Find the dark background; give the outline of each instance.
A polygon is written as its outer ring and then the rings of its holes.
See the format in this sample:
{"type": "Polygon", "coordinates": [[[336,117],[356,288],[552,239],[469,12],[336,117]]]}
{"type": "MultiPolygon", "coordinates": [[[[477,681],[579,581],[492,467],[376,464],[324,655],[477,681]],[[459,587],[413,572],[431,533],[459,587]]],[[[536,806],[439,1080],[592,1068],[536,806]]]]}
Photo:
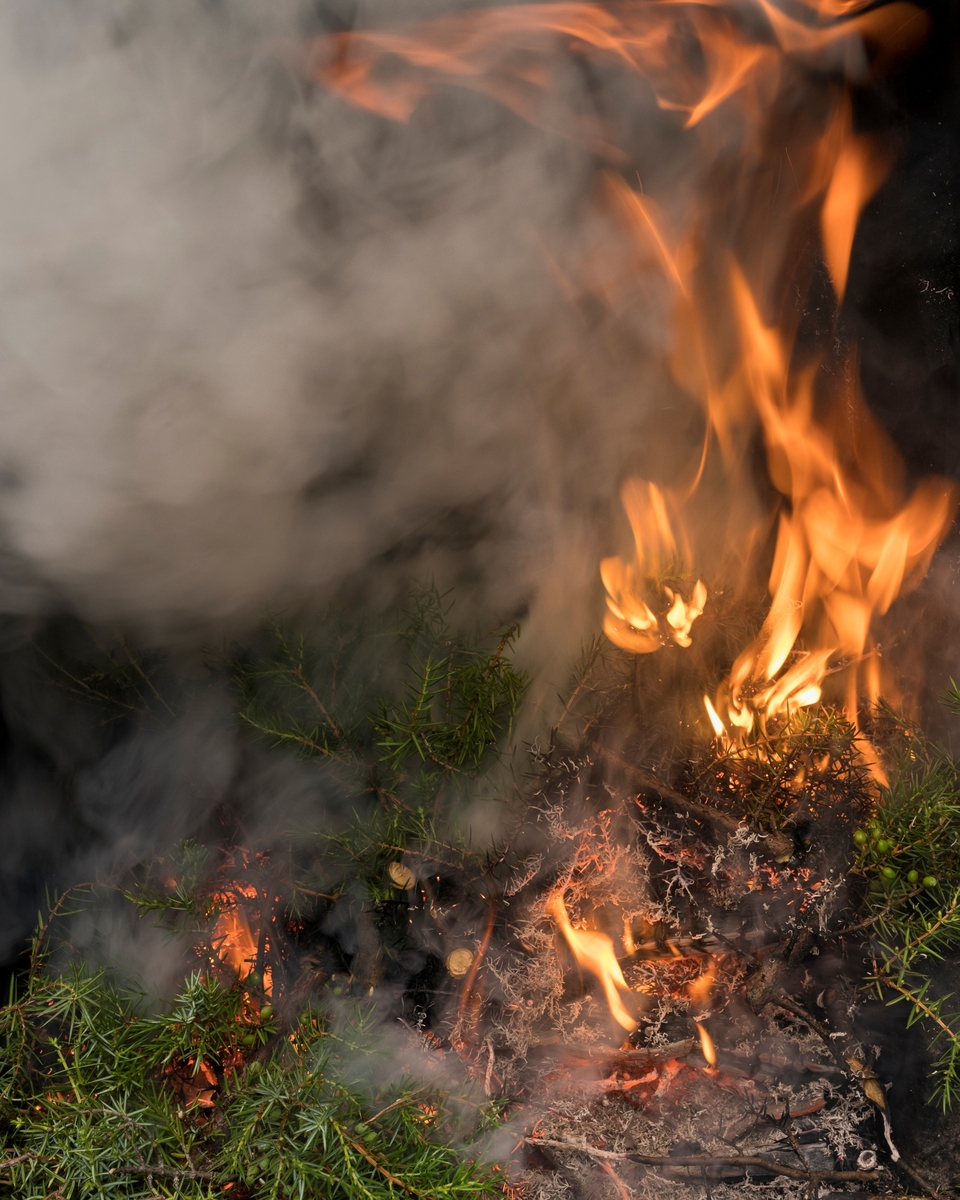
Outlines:
{"type": "Polygon", "coordinates": [[[847,332],[859,342],[863,387],[871,408],[896,439],[913,472],[960,476],[960,243],[958,239],[960,164],[960,7],[948,0],[923,6],[932,16],[932,30],[922,50],[881,86],[860,97],[860,123],[887,127],[899,136],[902,147],[894,169],[862,217],[855,240],[843,320],[847,332]]]}

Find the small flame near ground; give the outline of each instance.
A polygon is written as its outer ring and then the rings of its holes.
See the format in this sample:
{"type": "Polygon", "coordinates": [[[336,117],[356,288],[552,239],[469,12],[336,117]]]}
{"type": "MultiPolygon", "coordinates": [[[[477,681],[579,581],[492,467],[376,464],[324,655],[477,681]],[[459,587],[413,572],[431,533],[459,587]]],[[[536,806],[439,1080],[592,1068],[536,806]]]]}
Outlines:
{"type": "Polygon", "coordinates": [[[717,1056],[714,1044],[705,1026],[701,1021],[695,1022],[699,1035],[702,1053],[710,1068],[716,1068],[717,1064],[717,1056]]]}
{"type": "Polygon", "coordinates": [[[609,936],[597,931],[575,929],[570,920],[562,894],[558,890],[549,896],[545,905],[546,911],[551,915],[562,932],[578,964],[595,975],[602,985],[612,1017],[624,1029],[631,1033],[637,1026],[637,1022],[627,1011],[620,997],[620,990],[630,991],[615,953],[612,940],[609,936]]]}

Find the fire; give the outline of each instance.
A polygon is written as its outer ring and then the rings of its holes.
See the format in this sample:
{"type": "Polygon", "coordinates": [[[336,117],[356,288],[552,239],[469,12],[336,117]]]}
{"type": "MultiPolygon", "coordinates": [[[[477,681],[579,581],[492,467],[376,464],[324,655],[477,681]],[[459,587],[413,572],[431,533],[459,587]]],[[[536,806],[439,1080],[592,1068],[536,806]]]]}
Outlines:
{"type": "MultiPolygon", "coordinates": [[[[671,239],[658,222],[654,204],[616,176],[607,185],[620,219],[674,289],[677,345],[673,371],[679,383],[700,400],[707,418],[707,440],[692,483],[681,498],[646,481],[630,480],[621,496],[633,532],[635,559],[607,558],[600,565],[609,611],[603,627],[612,642],[635,653],[652,653],[668,643],[663,626],[674,626],[676,644],[687,647],[708,596],[699,579],[686,602],[679,594],[664,621],[662,609],[675,595],[661,580],[665,569],[689,578],[695,559],[681,513],[702,484],[712,439],[726,464],[729,493],[752,489],[744,467],[750,436],[758,429],[765,448],[770,479],[779,494],[775,554],[768,581],[771,605],[759,635],[742,651],[714,698],[704,697],[713,733],[725,741],[741,741],[764,727],[768,717],[819,703],[828,675],[854,724],[861,694],[875,704],[881,695],[880,654],[871,634],[872,619],[920,581],[954,514],[956,490],[944,480],[925,479],[908,494],[899,453],[873,420],[859,392],[855,357],[847,361],[844,386],[826,394],[816,361],[797,364],[794,350],[795,325],[765,319],[764,285],[745,250],[718,263],[698,237],[712,210],[695,213],[690,228],[671,239]]],[[[782,202],[774,218],[756,213],[757,233],[769,254],[783,253],[779,269],[790,268],[788,231],[804,222],[811,203],[818,206],[822,255],[839,303],[843,298],[858,219],[890,168],[890,155],[875,140],[853,133],[849,99],[841,93],[817,135],[789,148],[797,198],[782,202]]],[[[785,53],[854,31],[860,19],[819,27],[799,26],[761,0],[784,52],[772,63],[768,47],[749,47],[710,26],[701,27],[701,43],[715,77],[687,122],[688,129],[703,116],[702,105],[714,107],[737,100],[755,134],[765,127],[758,96],[776,94],[785,53]]],[[[846,16],[857,5],[817,7],[820,20],[846,16]]],[[[744,546],[762,543],[765,518],[739,538],[744,546]]],[[[748,556],[734,552],[735,569],[741,573],[748,556]]],[[[744,151],[744,172],[761,169],[744,151]]],[[[761,257],[761,275],[772,267],[761,257]]]]}
{"type": "MultiPolygon", "coordinates": [[[[880,694],[879,654],[871,636],[871,620],[919,582],[954,515],[955,487],[943,480],[925,479],[908,495],[901,460],[890,440],[874,422],[858,390],[855,359],[848,361],[844,388],[825,398],[818,389],[817,362],[795,365],[792,331],[765,320],[758,292],[742,263],[730,258],[723,266],[724,320],[718,320],[715,280],[708,296],[698,285],[699,262],[688,240],[672,247],[653,222],[651,205],[620,180],[610,185],[636,239],[653,242],[665,279],[675,284],[679,351],[673,367],[677,380],[701,399],[708,421],[708,442],[684,501],[688,502],[701,484],[711,437],[728,465],[728,488],[749,488],[742,465],[751,430],[759,429],[765,447],[770,478],[780,498],[776,547],[769,579],[770,609],[759,635],[741,652],[714,700],[704,698],[710,724],[719,738],[741,740],[772,715],[818,703],[827,674],[845,675],[844,704],[855,723],[860,693],[875,704],[880,694]]],[[[600,573],[608,594],[607,636],[624,649],[646,654],[666,644],[650,605],[652,582],[672,557],[678,574],[689,574],[693,557],[685,530],[681,552],[674,529],[682,529],[681,502],[650,483],[632,479],[621,493],[636,545],[634,562],[605,558],[600,573]]],[[[783,220],[799,221],[808,202],[819,199],[822,252],[839,301],[843,296],[858,217],[890,166],[888,157],[868,139],[851,134],[849,105],[845,98],[797,167],[800,205],[783,220]]],[[[706,603],[706,588],[696,583],[679,645],[690,645],[692,625],[706,603]]],[[[756,528],[743,541],[756,541],[756,528]]]]}
{"type": "Polygon", "coordinates": [[[686,988],[687,995],[693,1004],[695,1013],[701,1017],[706,1014],[716,979],[717,965],[715,960],[711,960],[709,965],[703,974],[688,984],[686,988]]]}
{"type": "Polygon", "coordinates": [[[857,224],[862,210],[878,189],[890,165],[889,158],[870,139],[851,135],[849,109],[844,109],[838,121],[840,144],[821,209],[820,226],[824,257],[838,300],[842,300],[845,291],[850,258],[857,224]]]}
{"type": "MultiPolygon", "coordinates": [[[[224,893],[216,897],[220,908],[213,929],[213,945],[221,960],[236,973],[238,979],[244,980],[253,972],[258,956],[258,945],[245,910],[232,893],[224,893]]],[[[263,988],[267,996],[271,994],[270,968],[266,967],[263,974],[263,988]]]]}
{"type": "Polygon", "coordinates": [[[703,698],[705,708],[710,722],[716,735],[721,738],[725,737],[726,733],[726,729],[709,696],[705,694],[703,698]]]}
{"type": "Polygon", "coordinates": [[[628,1031],[633,1031],[637,1024],[623,1006],[618,989],[630,990],[615,955],[612,940],[605,934],[594,931],[574,929],[570,921],[562,895],[559,891],[553,893],[546,902],[546,910],[553,918],[563,933],[577,962],[596,976],[601,982],[610,1011],[615,1021],[628,1031]]]}
{"type": "MultiPolygon", "coordinates": [[[[672,374],[705,414],[705,442],[680,488],[634,478],[621,491],[634,542],[633,555],[605,557],[599,569],[607,595],[606,634],[617,645],[638,655],[691,645],[708,598],[696,534],[726,544],[718,572],[742,582],[776,528],[767,617],[757,637],[742,650],[706,710],[716,736],[739,743],[763,731],[768,718],[816,704],[828,686],[855,724],[861,696],[875,704],[885,686],[872,622],[921,580],[953,516],[956,500],[953,485],[931,478],[908,490],[898,451],[872,419],[858,388],[856,356],[848,354],[839,388],[820,367],[827,353],[796,352],[797,316],[790,317],[804,243],[813,229],[839,306],[844,297],[858,221],[891,166],[889,147],[854,129],[849,92],[923,39],[929,22],[922,10],[900,0],[872,8],[867,0],[805,0],[783,7],[771,0],[651,0],[618,4],[562,2],[472,9],[399,30],[346,33],[313,41],[303,63],[311,77],[356,105],[404,121],[441,84],[484,92],[533,123],[564,134],[618,167],[629,161],[609,128],[581,113],[559,114],[560,62],[571,52],[605,69],[640,76],[662,110],[678,113],[677,137],[687,138],[711,177],[730,181],[691,206],[671,204],[669,221],[655,199],[627,183],[628,173],[601,172],[594,201],[621,231],[627,250],[612,266],[587,257],[574,284],[612,304],[633,271],[659,269],[672,298],[672,374]],[[773,508],[747,522],[742,514],[759,505],[749,457],[759,435],[775,495],[773,508]],[[815,105],[797,103],[799,79],[822,71],[815,105]],[[712,509],[709,534],[687,515],[699,503],[712,509]],[[713,465],[718,456],[727,480],[719,498],[713,465]],[[719,512],[729,514],[722,538],[715,535],[719,512]]],[[[603,978],[610,995],[620,985],[609,971],[603,978]]]]}
{"type": "Polygon", "coordinates": [[[233,969],[241,980],[251,973],[257,957],[257,948],[246,914],[234,903],[222,908],[215,922],[213,938],[219,956],[224,963],[233,969]]]}
{"type": "Polygon", "coordinates": [[[845,666],[847,677],[846,707],[850,718],[856,720],[860,667],[877,655],[869,631],[874,613],[886,613],[893,601],[921,580],[956,508],[954,488],[942,480],[923,480],[908,497],[902,483],[902,468],[894,447],[874,422],[856,390],[850,387],[837,419],[830,423],[816,419],[812,372],[791,377],[787,348],[777,330],[765,325],[742,275],[734,271],[732,285],[743,350],[742,372],[759,416],[773,482],[783,499],[769,588],[772,602],[759,636],[738,657],[713,706],[722,723],[750,733],[757,719],[818,702],[824,678],[834,663],[845,666]],[[796,650],[802,632],[805,636],[803,651],[796,650]]]}
{"type": "Polygon", "coordinates": [[[710,1036],[703,1023],[698,1021],[696,1024],[700,1040],[702,1053],[710,1068],[715,1068],[717,1063],[717,1057],[714,1044],[710,1036]]]}
{"type": "Polygon", "coordinates": [[[669,640],[684,648],[692,644],[691,631],[694,622],[702,613],[707,600],[707,588],[699,579],[693,584],[688,600],[682,595],[679,582],[688,572],[689,551],[679,521],[671,516],[672,499],[655,485],[633,479],[624,486],[622,500],[633,530],[636,551],[633,563],[624,563],[620,557],[603,559],[600,570],[607,593],[608,614],[604,624],[604,632],[616,644],[635,653],[655,652],[669,640]],[[654,613],[643,594],[658,606],[659,613],[654,613]],[[674,588],[666,584],[667,577],[674,581],[674,588]]]}

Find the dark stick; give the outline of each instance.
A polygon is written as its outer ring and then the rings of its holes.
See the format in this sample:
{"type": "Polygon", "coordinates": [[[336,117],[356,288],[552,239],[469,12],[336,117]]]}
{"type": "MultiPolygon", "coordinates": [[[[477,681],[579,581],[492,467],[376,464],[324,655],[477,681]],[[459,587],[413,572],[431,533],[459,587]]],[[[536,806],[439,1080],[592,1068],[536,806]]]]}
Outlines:
{"type": "MultiPolygon", "coordinates": [[[[815,1019],[801,1006],[782,993],[773,1003],[807,1023],[825,1042],[833,1055],[846,1074],[853,1074],[852,1069],[846,1060],[843,1052],[831,1037],[829,1028],[815,1019]]],[[[935,1200],[939,1200],[939,1194],[935,1188],[905,1160],[899,1150],[900,1156],[895,1163],[935,1200]]],[[[868,1095],[868,1097],[882,1113],[886,1105],[880,1105],[868,1095]]],[[[861,1081],[861,1089],[866,1093],[861,1081]]]]}
{"type": "Polygon", "coordinates": [[[459,1007],[459,1017],[461,1021],[466,1013],[470,997],[479,969],[490,943],[495,925],[496,911],[496,897],[491,896],[488,903],[488,915],[485,929],[482,940],[474,957],[468,974],[463,986],[459,1007]]]}
{"type": "Polygon", "coordinates": [[[853,1171],[807,1170],[789,1167],[769,1159],[755,1156],[731,1155],[692,1155],[672,1157],[609,1152],[578,1144],[546,1139],[526,1138],[524,1143],[534,1146],[541,1144],[555,1148],[583,1153],[589,1156],[607,1160],[631,1161],[644,1165],[667,1167],[689,1166],[693,1167],[726,1166],[754,1167],[771,1173],[806,1182],[875,1182],[881,1178],[881,1171],[853,1171]]]}
{"type": "Polygon", "coordinates": [[[803,1021],[822,1039],[842,1071],[846,1075],[850,1075],[851,1069],[842,1050],[831,1036],[831,1031],[828,1027],[810,1015],[808,1011],[782,992],[773,1002],[776,1006],[788,1012],[795,1017],[803,1021]]]}
{"type": "Polygon", "coordinates": [[[594,742],[592,747],[593,751],[618,767],[631,777],[644,793],[660,798],[668,807],[714,826],[718,826],[728,833],[736,832],[742,823],[724,813],[679,794],[660,781],[653,775],[639,769],[611,751],[594,742]]]}
{"type": "Polygon", "coordinates": [[[34,1159],[40,1157],[32,1153],[24,1153],[0,1162],[0,1170],[11,1167],[29,1159],[34,1159]]]}
{"type": "Polygon", "coordinates": [[[565,1053],[565,1057],[601,1064],[615,1061],[638,1062],[663,1062],[673,1059],[683,1059],[694,1050],[696,1044],[694,1038],[690,1038],[656,1047],[643,1047],[626,1049],[581,1047],[573,1046],[565,1053]]]}

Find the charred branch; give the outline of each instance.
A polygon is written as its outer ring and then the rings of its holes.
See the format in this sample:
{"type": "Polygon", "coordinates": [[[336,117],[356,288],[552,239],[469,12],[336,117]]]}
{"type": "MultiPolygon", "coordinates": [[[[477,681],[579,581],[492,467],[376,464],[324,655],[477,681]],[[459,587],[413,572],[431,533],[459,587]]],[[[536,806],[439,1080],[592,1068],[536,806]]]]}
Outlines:
{"type": "Polygon", "coordinates": [[[634,1162],[642,1165],[669,1168],[689,1167],[701,1170],[726,1166],[760,1170],[769,1174],[812,1183],[832,1182],[847,1183],[876,1183],[882,1176],[881,1171],[836,1171],[793,1168],[764,1157],[741,1155],[694,1155],[664,1156],[644,1155],[631,1152],[612,1152],[576,1143],[530,1138],[525,1143],[532,1146],[543,1145],[562,1150],[584,1154],[601,1160],[634,1162]]]}

